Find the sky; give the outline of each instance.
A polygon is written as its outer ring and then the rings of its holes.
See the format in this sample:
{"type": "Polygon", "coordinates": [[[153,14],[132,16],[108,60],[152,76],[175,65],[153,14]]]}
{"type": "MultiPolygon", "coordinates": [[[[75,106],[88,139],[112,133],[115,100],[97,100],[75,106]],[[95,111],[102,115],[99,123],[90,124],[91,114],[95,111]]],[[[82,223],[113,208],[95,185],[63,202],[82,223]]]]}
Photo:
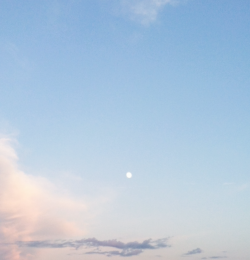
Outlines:
{"type": "Polygon", "coordinates": [[[250,22],[250,0],[44,0],[30,1],[0,0],[0,256],[1,260],[74,260],[135,259],[141,260],[160,259],[177,260],[215,259],[250,260],[250,206],[250,22]],[[132,172],[132,178],[125,177],[128,172],[132,172]]]}

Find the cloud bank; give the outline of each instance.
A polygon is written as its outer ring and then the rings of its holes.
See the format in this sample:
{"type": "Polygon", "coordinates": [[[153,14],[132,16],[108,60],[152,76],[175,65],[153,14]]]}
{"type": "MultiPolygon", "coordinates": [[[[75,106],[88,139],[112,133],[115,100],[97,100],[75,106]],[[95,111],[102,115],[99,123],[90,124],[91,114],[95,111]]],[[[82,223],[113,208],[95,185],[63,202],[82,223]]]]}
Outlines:
{"type": "Polygon", "coordinates": [[[141,243],[137,241],[132,242],[124,243],[115,239],[111,240],[107,240],[101,241],[94,238],[88,238],[90,239],[72,240],[68,240],[46,241],[20,241],[16,243],[19,247],[43,248],[72,248],[76,249],[85,248],[91,248],[96,249],[85,253],[86,254],[99,254],[109,256],[115,256],[113,255],[125,257],[133,256],[141,254],[145,250],[152,250],[169,247],[166,242],[167,242],[167,238],[155,240],[149,239],[142,242],[141,243]],[[103,251],[99,248],[106,248],[111,248],[119,250],[107,251],[103,251]]]}
{"type": "Polygon", "coordinates": [[[55,188],[47,179],[31,176],[20,170],[17,163],[18,159],[16,153],[11,144],[11,140],[7,138],[0,138],[0,242],[0,260],[21,260],[34,259],[34,255],[31,255],[28,250],[24,250],[17,245],[15,241],[37,239],[51,239],[61,237],[76,237],[84,234],[83,229],[76,221],[75,216],[80,213],[83,215],[86,211],[86,205],[82,202],[73,200],[57,192],[55,188]]]}
{"type": "Polygon", "coordinates": [[[122,0],[122,5],[125,11],[130,15],[131,19],[135,20],[143,24],[149,24],[155,21],[157,17],[159,12],[163,9],[163,7],[169,4],[173,5],[173,4],[177,3],[177,0],[122,0]]]}

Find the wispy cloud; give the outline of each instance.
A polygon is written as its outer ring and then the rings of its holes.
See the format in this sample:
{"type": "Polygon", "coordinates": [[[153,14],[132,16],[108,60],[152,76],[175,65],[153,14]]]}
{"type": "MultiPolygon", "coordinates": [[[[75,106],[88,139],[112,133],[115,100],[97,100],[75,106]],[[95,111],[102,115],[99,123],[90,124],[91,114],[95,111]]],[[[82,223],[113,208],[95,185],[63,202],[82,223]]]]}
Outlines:
{"type": "Polygon", "coordinates": [[[180,1],[174,0],[123,0],[121,1],[123,8],[127,14],[129,14],[130,18],[141,23],[146,25],[151,23],[155,21],[157,17],[159,12],[167,5],[173,5],[179,2],[180,1]]]}
{"type": "Polygon", "coordinates": [[[77,249],[86,248],[88,249],[93,247],[93,251],[89,251],[84,254],[99,254],[109,256],[117,256],[126,257],[133,256],[141,254],[145,250],[152,250],[169,247],[167,243],[167,238],[155,240],[149,239],[142,242],[135,241],[126,243],[124,243],[115,239],[111,240],[107,240],[101,241],[94,238],[87,238],[89,239],[73,240],[67,240],[45,241],[20,241],[16,243],[19,247],[43,248],[72,248],[77,249]],[[110,248],[117,249],[119,250],[107,251],[102,251],[102,248],[110,248]]]}
{"type": "Polygon", "coordinates": [[[190,251],[189,251],[182,256],[188,256],[196,254],[199,254],[203,252],[200,248],[195,248],[197,249],[194,249],[190,251]]]}

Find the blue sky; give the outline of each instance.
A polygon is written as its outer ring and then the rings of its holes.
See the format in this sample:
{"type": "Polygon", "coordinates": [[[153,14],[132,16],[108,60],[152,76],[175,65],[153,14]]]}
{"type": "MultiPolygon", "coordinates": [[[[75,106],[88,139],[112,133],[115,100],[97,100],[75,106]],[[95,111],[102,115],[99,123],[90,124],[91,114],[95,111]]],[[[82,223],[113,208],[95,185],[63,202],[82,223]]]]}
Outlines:
{"type": "MultiPolygon", "coordinates": [[[[115,249],[100,246],[101,253],[88,254],[82,249],[71,255],[72,247],[50,249],[56,244],[55,239],[87,239],[95,237],[98,245],[104,245],[100,241],[116,239],[125,243],[135,241],[142,242],[152,237],[155,249],[139,246],[133,248],[119,247],[119,254],[114,253],[113,258],[118,259],[130,252],[129,258],[154,259],[162,258],[176,260],[184,258],[194,259],[227,257],[231,259],[250,259],[249,242],[249,227],[250,117],[250,70],[250,2],[246,0],[179,0],[96,0],[10,1],[2,0],[0,11],[0,119],[2,176],[14,174],[9,180],[22,180],[22,184],[7,182],[0,202],[4,205],[15,205],[20,197],[26,212],[32,212],[32,205],[38,205],[37,211],[16,224],[18,228],[7,236],[2,230],[6,224],[2,224],[0,236],[5,242],[51,240],[43,247],[17,246],[13,249],[0,248],[5,259],[18,259],[106,259],[107,252],[115,249]],[[42,231],[36,227],[50,219],[53,227],[59,217],[61,221],[69,221],[74,227],[64,223],[57,231],[50,231],[45,224],[42,231]],[[26,189],[33,191],[26,196],[10,195],[16,184],[21,195],[26,189]],[[21,229],[31,218],[34,223],[32,228],[21,229]],[[163,248],[154,240],[167,238],[163,248]],[[130,180],[125,177],[128,170],[134,175],[130,180]],[[14,201],[5,201],[4,193],[14,201]],[[30,201],[33,193],[40,195],[30,201]],[[51,201],[45,198],[50,193],[51,201]],[[55,213],[48,214],[52,207],[55,213]]],[[[6,211],[11,219],[14,215],[13,210],[9,207],[0,213],[1,223],[7,223],[6,211]]],[[[91,244],[89,248],[95,250],[97,244],[91,244]]]]}

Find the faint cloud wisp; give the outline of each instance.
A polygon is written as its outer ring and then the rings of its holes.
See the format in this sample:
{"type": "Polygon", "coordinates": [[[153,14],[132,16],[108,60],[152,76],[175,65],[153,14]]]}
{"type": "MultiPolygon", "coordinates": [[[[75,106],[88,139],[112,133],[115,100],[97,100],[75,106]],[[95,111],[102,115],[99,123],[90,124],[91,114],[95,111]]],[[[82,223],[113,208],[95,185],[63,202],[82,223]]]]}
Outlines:
{"type": "Polygon", "coordinates": [[[165,5],[170,4],[168,5],[173,5],[179,2],[180,1],[174,0],[122,0],[121,2],[122,6],[125,11],[129,15],[131,19],[139,22],[144,25],[147,25],[155,21],[159,13],[165,5]]]}

